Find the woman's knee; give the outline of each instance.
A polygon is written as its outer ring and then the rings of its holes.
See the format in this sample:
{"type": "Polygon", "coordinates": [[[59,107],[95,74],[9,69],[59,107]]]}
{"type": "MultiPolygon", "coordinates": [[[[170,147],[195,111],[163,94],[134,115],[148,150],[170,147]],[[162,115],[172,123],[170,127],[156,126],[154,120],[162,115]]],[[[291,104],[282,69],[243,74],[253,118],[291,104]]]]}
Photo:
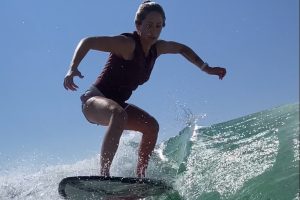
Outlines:
{"type": "Polygon", "coordinates": [[[146,125],[148,125],[144,128],[147,129],[142,132],[151,132],[151,134],[153,134],[157,135],[159,131],[159,124],[155,118],[153,117],[149,118],[146,122],[146,125]]]}
{"type": "Polygon", "coordinates": [[[118,120],[120,122],[126,123],[128,119],[128,116],[126,112],[121,106],[117,105],[111,105],[110,108],[111,113],[114,120],[118,120]]]}
{"type": "Polygon", "coordinates": [[[159,131],[159,124],[155,118],[153,118],[153,132],[154,132],[158,133],[159,131]]]}

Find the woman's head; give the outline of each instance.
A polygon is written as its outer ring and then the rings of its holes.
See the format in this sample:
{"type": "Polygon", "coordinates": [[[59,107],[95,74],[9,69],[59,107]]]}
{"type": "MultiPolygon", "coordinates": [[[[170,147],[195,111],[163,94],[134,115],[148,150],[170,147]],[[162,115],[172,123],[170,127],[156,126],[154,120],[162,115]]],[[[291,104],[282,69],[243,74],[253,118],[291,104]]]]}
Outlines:
{"type": "Polygon", "coordinates": [[[136,14],[135,22],[137,30],[138,33],[143,40],[147,41],[152,44],[155,43],[158,39],[160,35],[162,29],[165,25],[165,14],[161,6],[158,4],[154,2],[150,1],[145,1],[145,2],[141,4],[136,14]]]}
{"type": "Polygon", "coordinates": [[[160,14],[163,20],[163,24],[162,25],[164,28],[166,19],[165,14],[163,8],[157,3],[153,2],[149,0],[146,1],[144,1],[139,7],[136,13],[135,20],[135,22],[136,26],[141,25],[143,21],[147,16],[148,14],[152,12],[156,12],[160,14]]]}

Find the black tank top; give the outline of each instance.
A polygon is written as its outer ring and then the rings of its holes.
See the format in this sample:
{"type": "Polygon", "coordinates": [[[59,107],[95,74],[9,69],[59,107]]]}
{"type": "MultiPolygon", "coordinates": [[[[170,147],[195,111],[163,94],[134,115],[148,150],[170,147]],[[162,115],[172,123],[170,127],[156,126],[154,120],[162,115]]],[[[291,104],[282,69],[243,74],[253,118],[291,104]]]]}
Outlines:
{"type": "Polygon", "coordinates": [[[135,45],[134,56],[132,60],[126,60],[114,54],[110,54],[105,66],[93,85],[96,87],[103,93],[105,97],[109,98],[121,104],[128,100],[134,90],[140,85],[146,82],[149,78],[155,62],[157,55],[156,45],[155,44],[151,46],[148,56],[146,58],[142,47],[139,36],[136,32],[132,33],[123,33],[124,36],[131,37],[135,40],[135,45]]]}

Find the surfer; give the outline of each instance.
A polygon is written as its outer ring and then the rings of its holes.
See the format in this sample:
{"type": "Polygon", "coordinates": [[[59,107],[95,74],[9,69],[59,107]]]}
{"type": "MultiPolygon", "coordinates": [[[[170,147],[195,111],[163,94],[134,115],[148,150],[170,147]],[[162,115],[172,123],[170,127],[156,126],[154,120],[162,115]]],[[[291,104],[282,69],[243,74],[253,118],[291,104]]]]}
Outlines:
{"type": "Polygon", "coordinates": [[[136,30],[132,33],[126,33],[115,36],[104,36],[90,37],[82,39],[75,50],[69,69],[64,79],[64,85],[65,89],[75,91],[78,87],[74,82],[74,77],[84,77],[78,69],[78,66],[89,50],[95,50],[110,53],[105,66],[93,85],[81,96],[83,114],[89,122],[100,125],[108,126],[102,143],[100,158],[101,164],[100,174],[103,176],[110,176],[110,167],[118,147],[121,135],[124,130],[131,130],[143,133],[139,148],[136,172],[138,177],[144,177],[148,162],[157,140],[159,129],[159,125],[156,119],[147,112],[135,105],[127,103],[133,91],[140,85],[146,82],[149,78],[156,59],[163,54],[180,54],[197,67],[204,72],[211,75],[216,75],[222,80],[226,73],[226,69],[221,67],[214,67],[210,66],[205,62],[188,46],[177,42],[159,39],[160,34],[165,24],[166,17],[163,8],[157,3],[150,1],[145,1],[139,7],[136,13],[135,20],[136,30]]]}

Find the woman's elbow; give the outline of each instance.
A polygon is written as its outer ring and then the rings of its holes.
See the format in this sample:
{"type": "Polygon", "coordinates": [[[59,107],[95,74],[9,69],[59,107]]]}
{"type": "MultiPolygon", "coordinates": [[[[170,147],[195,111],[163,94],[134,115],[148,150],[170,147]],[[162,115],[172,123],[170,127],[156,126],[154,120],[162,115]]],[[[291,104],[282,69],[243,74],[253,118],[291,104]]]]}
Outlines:
{"type": "Polygon", "coordinates": [[[94,38],[92,37],[87,37],[85,38],[84,38],[80,40],[79,45],[80,47],[88,50],[92,49],[94,38]]]}

